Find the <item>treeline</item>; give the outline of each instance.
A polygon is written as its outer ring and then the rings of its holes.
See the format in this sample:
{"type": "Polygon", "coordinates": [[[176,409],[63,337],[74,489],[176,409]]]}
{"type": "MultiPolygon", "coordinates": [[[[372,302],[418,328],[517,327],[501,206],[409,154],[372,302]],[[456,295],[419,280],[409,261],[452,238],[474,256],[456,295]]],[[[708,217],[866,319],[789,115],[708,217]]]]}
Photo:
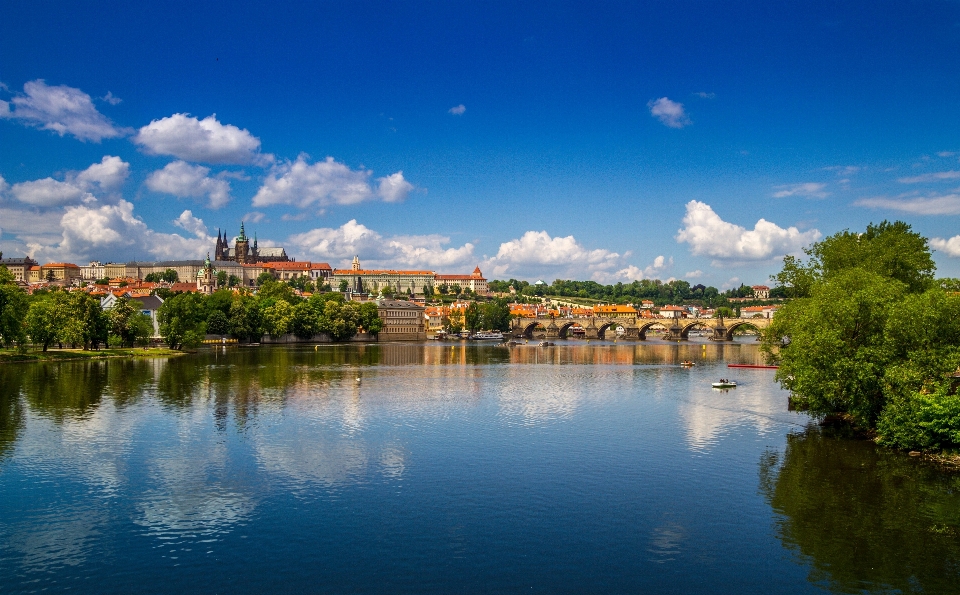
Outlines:
{"type": "Polygon", "coordinates": [[[864,233],[842,231],[806,249],[807,261],[787,256],[777,280],[794,298],[781,309],[764,335],[763,348],[771,361],[780,365],[776,378],[791,392],[795,404],[819,416],[838,414],[863,428],[876,432],[879,442],[905,448],[934,449],[960,449],[960,375],[960,299],[951,280],[934,280],[935,267],[927,241],[904,222],[884,223],[868,226],[864,233]]]}
{"type": "Polygon", "coordinates": [[[446,332],[458,333],[466,329],[472,333],[480,330],[501,331],[505,332],[510,329],[511,316],[509,302],[503,298],[498,298],[484,303],[472,302],[463,310],[462,315],[451,315],[444,326],[446,332]]]}
{"type": "Polygon", "coordinates": [[[324,332],[337,341],[348,339],[362,329],[367,332],[378,333],[382,327],[375,302],[347,302],[340,293],[315,294],[305,299],[296,294],[289,284],[276,281],[264,278],[257,294],[220,290],[209,296],[197,293],[180,293],[169,296],[158,311],[159,333],[172,349],[199,345],[207,334],[228,335],[241,340],[257,342],[266,334],[277,337],[290,333],[305,339],[324,332]]]}
{"type": "MultiPolygon", "coordinates": [[[[525,281],[511,279],[507,281],[491,281],[488,285],[492,292],[508,292],[510,285],[522,296],[574,297],[595,299],[615,303],[637,302],[645,299],[652,301],[658,306],[688,302],[696,302],[704,306],[715,307],[726,305],[728,298],[738,298],[753,297],[753,292],[751,288],[742,284],[737,288],[721,292],[717,288],[701,284],[691,285],[688,281],[674,280],[666,282],[656,279],[636,280],[630,283],[619,282],[611,285],[605,285],[592,281],[555,280],[551,285],[533,285],[525,281]]],[[[771,290],[771,297],[785,297],[783,289],[778,287],[771,290]]]]}
{"type": "Polygon", "coordinates": [[[113,309],[106,311],[101,309],[100,300],[82,292],[67,292],[60,290],[39,290],[29,295],[15,284],[13,277],[5,267],[0,267],[0,342],[6,348],[19,347],[22,351],[29,342],[46,351],[51,345],[99,349],[101,345],[108,348],[111,344],[127,347],[146,344],[153,333],[153,325],[150,317],[142,314],[133,302],[122,298],[118,300],[113,309]]]}

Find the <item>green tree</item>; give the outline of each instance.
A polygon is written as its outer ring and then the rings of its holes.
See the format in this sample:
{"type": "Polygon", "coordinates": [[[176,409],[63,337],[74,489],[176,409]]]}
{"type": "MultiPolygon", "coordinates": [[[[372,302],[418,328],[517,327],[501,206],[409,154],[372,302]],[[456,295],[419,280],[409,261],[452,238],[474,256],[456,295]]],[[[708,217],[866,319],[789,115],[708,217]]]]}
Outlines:
{"type": "Polygon", "coordinates": [[[230,334],[240,340],[247,340],[258,343],[264,333],[262,311],[256,298],[248,295],[235,295],[229,312],[230,334]]]}
{"type": "Polygon", "coordinates": [[[833,274],[829,281],[815,284],[810,297],[790,301],[778,312],[764,337],[764,349],[768,354],[788,336],[790,345],[779,350],[780,367],[776,376],[784,387],[792,391],[794,400],[815,414],[846,413],[866,427],[873,427],[884,404],[883,375],[892,355],[884,335],[888,316],[893,306],[902,299],[906,289],[903,284],[862,269],[851,269],[833,274]]]}
{"type": "Polygon", "coordinates": [[[133,346],[135,342],[137,330],[135,322],[140,313],[135,306],[134,302],[125,298],[119,298],[115,303],[109,313],[110,325],[110,331],[120,339],[121,343],[121,347],[133,346]]]}
{"type": "Polygon", "coordinates": [[[260,302],[264,307],[268,306],[277,301],[285,301],[292,305],[299,303],[302,299],[294,293],[292,288],[288,284],[276,281],[271,276],[271,280],[265,280],[258,290],[258,298],[260,302]]]}
{"type": "Polygon", "coordinates": [[[42,346],[42,350],[46,352],[51,344],[55,342],[59,334],[59,324],[56,309],[51,299],[36,299],[30,304],[25,321],[26,331],[33,343],[42,346]]]}
{"type": "Polygon", "coordinates": [[[468,331],[472,333],[480,329],[483,323],[483,313],[479,305],[475,302],[471,302],[464,311],[464,324],[468,331]]]}
{"type": "Polygon", "coordinates": [[[497,298],[483,305],[483,326],[490,330],[507,331],[510,329],[510,325],[511,317],[509,303],[505,298],[497,298]]]}
{"type": "Polygon", "coordinates": [[[162,273],[161,278],[164,281],[168,283],[175,283],[179,281],[178,273],[174,269],[168,268],[162,273]]]}
{"type": "Polygon", "coordinates": [[[341,279],[338,285],[338,291],[342,293],[344,293],[348,291],[349,285],[348,283],[345,279],[341,279]]]}
{"type": "Polygon", "coordinates": [[[228,274],[226,271],[221,270],[216,273],[217,286],[222,288],[227,286],[228,280],[229,279],[228,274]]]}
{"type": "Polygon", "coordinates": [[[268,272],[262,272],[257,278],[256,283],[258,287],[262,285],[267,282],[275,282],[276,280],[272,274],[268,272]]]}
{"type": "Polygon", "coordinates": [[[242,285],[242,280],[238,277],[234,275],[229,275],[228,282],[228,287],[232,288],[242,285]]]}
{"type": "Polygon", "coordinates": [[[0,267],[0,344],[9,348],[15,343],[23,346],[26,336],[25,321],[29,307],[29,301],[26,293],[14,284],[13,275],[4,267],[0,267]]]}
{"type": "Polygon", "coordinates": [[[230,330],[230,325],[228,316],[221,309],[214,309],[207,315],[207,331],[209,334],[224,335],[229,334],[230,330]]]}
{"type": "Polygon", "coordinates": [[[372,302],[363,302],[359,308],[359,315],[358,324],[367,332],[374,334],[378,334],[382,329],[383,322],[379,315],[376,303],[372,302]]]}
{"type": "Polygon", "coordinates": [[[161,306],[158,312],[158,319],[160,330],[160,334],[172,349],[181,349],[185,347],[192,347],[200,345],[206,333],[206,318],[207,314],[202,294],[190,292],[176,295],[165,301],[161,306]]]}
{"type": "Polygon", "coordinates": [[[262,319],[263,321],[263,328],[266,333],[275,338],[279,337],[289,332],[294,314],[294,307],[288,302],[281,300],[263,309],[262,319]]]}

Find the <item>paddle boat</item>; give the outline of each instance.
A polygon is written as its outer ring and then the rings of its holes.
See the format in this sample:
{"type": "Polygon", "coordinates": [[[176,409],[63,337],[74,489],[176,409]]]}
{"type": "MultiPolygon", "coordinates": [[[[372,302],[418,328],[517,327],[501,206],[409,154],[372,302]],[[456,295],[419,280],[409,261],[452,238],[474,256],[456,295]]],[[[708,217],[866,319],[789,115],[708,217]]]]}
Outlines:
{"type": "Polygon", "coordinates": [[[731,380],[727,379],[720,379],[719,381],[711,383],[713,388],[724,389],[736,388],[737,384],[736,381],[731,380]]]}

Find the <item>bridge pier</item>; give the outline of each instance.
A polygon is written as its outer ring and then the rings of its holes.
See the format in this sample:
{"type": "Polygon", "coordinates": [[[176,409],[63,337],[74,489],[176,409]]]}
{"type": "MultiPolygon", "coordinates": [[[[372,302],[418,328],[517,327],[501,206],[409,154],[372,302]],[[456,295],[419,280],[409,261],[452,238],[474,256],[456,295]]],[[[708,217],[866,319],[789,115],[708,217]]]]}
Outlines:
{"type": "Polygon", "coordinates": [[[713,328],[713,334],[710,338],[710,340],[715,341],[727,341],[727,330],[721,320],[721,323],[713,328]]]}
{"type": "Polygon", "coordinates": [[[686,338],[682,336],[682,328],[676,320],[677,319],[673,319],[674,321],[672,325],[667,329],[667,333],[664,337],[664,339],[673,341],[686,340],[686,338]]]}
{"type": "Polygon", "coordinates": [[[624,334],[622,338],[626,340],[639,340],[641,339],[638,326],[635,324],[624,323],[622,325],[624,329],[624,334]]]}
{"type": "Polygon", "coordinates": [[[554,320],[552,318],[549,323],[546,327],[545,339],[550,340],[556,340],[560,338],[559,329],[554,320]]]}
{"type": "Polygon", "coordinates": [[[589,340],[591,339],[595,340],[599,339],[599,333],[595,323],[594,319],[591,317],[587,326],[583,327],[585,332],[585,338],[589,340]]]}

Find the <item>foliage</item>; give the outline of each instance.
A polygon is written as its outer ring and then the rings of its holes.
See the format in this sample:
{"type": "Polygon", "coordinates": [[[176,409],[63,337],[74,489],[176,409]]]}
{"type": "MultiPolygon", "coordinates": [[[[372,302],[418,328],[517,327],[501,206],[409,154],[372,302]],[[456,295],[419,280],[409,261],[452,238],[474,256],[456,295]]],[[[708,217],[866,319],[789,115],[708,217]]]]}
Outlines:
{"type": "Polygon", "coordinates": [[[42,350],[46,351],[56,340],[58,336],[58,328],[62,324],[52,299],[36,299],[30,305],[25,321],[26,331],[33,343],[42,346],[42,350]]]}
{"type": "Polygon", "coordinates": [[[229,318],[221,309],[215,309],[211,311],[207,317],[207,333],[211,334],[222,335],[229,334],[230,330],[229,318]]]}
{"type": "Polygon", "coordinates": [[[464,311],[464,324],[468,331],[472,333],[482,328],[483,320],[483,313],[479,304],[472,301],[464,311]]]}
{"type": "Polygon", "coordinates": [[[11,347],[15,342],[22,346],[26,337],[24,323],[29,307],[29,303],[26,293],[13,283],[13,277],[5,267],[0,267],[0,274],[5,273],[0,284],[0,344],[6,347],[11,347]]]}
{"type": "Polygon", "coordinates": [[[508,331],[510,328],[510,323],[511,317],[509,303],[505,298],[500,298],[483,304],[483,326],[488,330],[508,331]]]}
{"type": "Polygon", "coordinates": [[[288,302],[281,300],[263,309],[262,320],[263,318],[263,329],[266,333],[275,338],[290,332],[293,317],[294,307],[288,302]]]}
{"type": "Polygon", "coordinates": [[[235,295],[231,304],[229,314],[230,334],[237,339],[259,342],[264,332],[262,312],[255,297],[246,295],[235,295]]]}
{"type": "Polygon", "coordinates": [[[158,318],[160,329],[160,334],[172,349],[181,349],[185,347],[194,347],[200,345],[206,333],[206,322],[207,314],[204,305],[204,295],[197,293],[184,293],[173,296],[162,304],[158,312],[158,318]]]}
{"type": "Polygon", "coordinates": [[[163,273],[149,273],[144,277],[144,281],[151,282],[159,282],[176,283],[179,279],[176,270],[167,268],[163,273]]]}
{"type": "Polygon", "coordinates": [[[348,282],[344,279],[341,279],[338,285],[338,291],[342,293],[346,292],[348,290],[349,286],[348,282]]]}
{"type": "Polygon", "coordinates": [[[927,242],[905,223],[870,225],[864,234],[841,231],[804,251],[811,257],[806,265],[788,256],[777,280],[801,297],[784,305],[763,337],[763,348],[769,359],[780,362],[777,379],[793,393],[793,399],[816,415],[847,413],[859,426],[877,430],[880,442],[907,448],[960,448],[960,399],[955,395],[959,384],[952,374],[960,364],[960,297],[943,289],[944,283],[933,282],[934,269],[927,242]]]}

